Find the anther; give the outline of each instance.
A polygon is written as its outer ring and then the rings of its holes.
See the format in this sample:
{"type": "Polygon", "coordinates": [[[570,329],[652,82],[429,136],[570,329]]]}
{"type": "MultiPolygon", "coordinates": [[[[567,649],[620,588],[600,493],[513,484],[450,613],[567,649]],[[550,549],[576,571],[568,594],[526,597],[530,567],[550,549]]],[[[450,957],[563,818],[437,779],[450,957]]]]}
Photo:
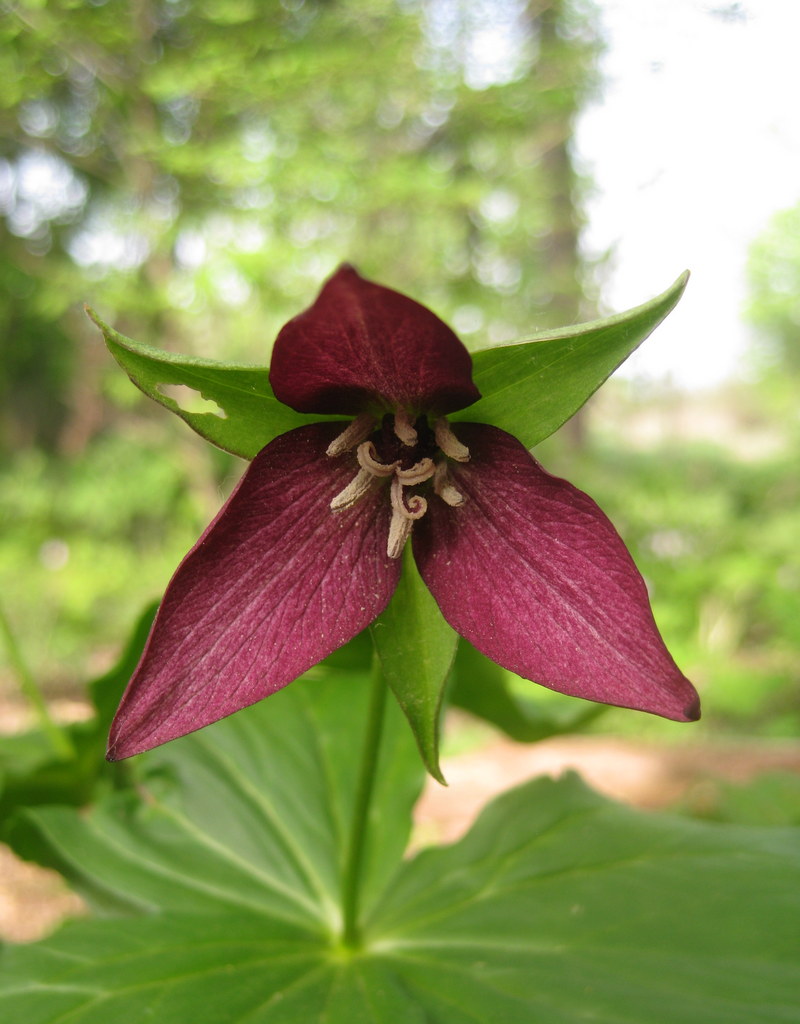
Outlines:
{"type": "Polygon", "coordinates": [[[418,439],[417,432],[412,423],[408,411],[401,409],[394,414],[394,430],[395,434],[405,446],[412,447],[417,443],[418,439]]]}
{"type": "Polygon", "coordinates": [[[420,484],[431,478],[435,472],[435,468],[432,458],[426,457],[408,469],[396,469],[396,476],[404,486],[412,486],[420,484]]]}
{"type": "Polygon", "coordinates": [[[465,500],[464,496],[450,481],[449,474],[446,462],[443,461],[437,464],[433,480],[434,491],[444,502],[452,507],[458,507],[464,504],[465,500]]]}
{"type": "Polygon", "coordinates": [[[387,554],[389,558],[396,559],[400,557],[407,541],[412,531],[413,521],[394,511],[393,512],[390,523],[387,545],[387,554]]]}
{"type": "Polygon", "coordinates": [[[436,444],[447,457],[460,462],[469,461],[470,457],[469,449],[457,439],[452,431],[446,418],[442,417],[435,422],[434,429],[436,444]]]}
{"type": "Polygon", "coordinates": [[[331,442],[326,450],[326,454],[331,457],[338,456],[354,448],[369,437],[375,425],[375,417],[368,413],[361,413],[348,425],[346,429],[331,442]]]}
{"type": "Polygon", "coordinates": [[[356,455],[360,466],[364,470],[379,478],[391,476],[399,465],[399,462],[394,462],[389,464],[381,463],[377,456],[377,452],[374,443],[370,441],[365,441],[358,445],[356,455]]]}
{"type": "Polygon", "coordinates": [[[427,501],[421,495],[410,495],[406,497],[404,493],[404,485],[396,475],[391,484],[390,494],[393,513],[398,514],[412,521],[421,518],[427,510],[427,501]]]}
{"type": "Polygon", "coordinates": [[[365,496],[371,489],[376,477],[368,470],[361,468],[357,474],[343,490],[330,501],[330,508],[334,511],[339,511],[353,506],[365,496]]]}
{"type": "Polygon", "coordinates": [[[406,542],[411,534],[414,521],[422,517],[427,510],[427,501],[421,495],[411,495],[407,497],[404,493],[404,486],[401,480],[396,475],[392,482],[390,491],[391,495],[392,512],[387,543],[387,555],[391,558],[397,558],[401,555],[406,542]]]}

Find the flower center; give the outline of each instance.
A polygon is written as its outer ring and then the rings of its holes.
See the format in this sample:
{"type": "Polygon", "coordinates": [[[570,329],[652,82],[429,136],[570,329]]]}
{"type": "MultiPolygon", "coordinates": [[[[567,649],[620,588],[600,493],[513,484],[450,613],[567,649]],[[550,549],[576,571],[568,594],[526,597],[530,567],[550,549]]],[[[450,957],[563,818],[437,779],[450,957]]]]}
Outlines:
{"type": "Polygon", "coordinates": [[[357,474],[343,490],[331,500],[331,509],[336,512],[353,506],[376,487],[388,484],[392,513],[387,544],[387,555],[392,558],[399,557],[416,521],[426,514],[429,501],[419,489],[435,495],[453,508],[463,504],[465,499],[449,479],[448,461],[466,462],[471,457],[468,448],[457,440],[445,418],[438,418],[431,429],[424,414],[413,421],[407,411],[401,410],[392,415],[387,413],[376,430],[374,417],[363,413],[347,427],[328,447],[327,456],[335,457],[354,449],[359,467],[357,474]]]}

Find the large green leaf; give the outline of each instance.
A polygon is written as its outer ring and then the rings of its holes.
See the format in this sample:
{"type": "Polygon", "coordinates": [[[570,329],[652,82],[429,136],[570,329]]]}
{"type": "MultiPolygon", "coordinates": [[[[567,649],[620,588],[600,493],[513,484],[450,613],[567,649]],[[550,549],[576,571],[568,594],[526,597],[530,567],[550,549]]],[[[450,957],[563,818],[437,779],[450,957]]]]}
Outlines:
{"type": "Polygon", "coordinates": [[[638,813],[602,800],[570,776],[560,782],[538,781],[512,791],[491,804],[466,839],[451,848],[427,850],[407,865],[374,915],[373,947],[394,960],[407,992],[424,1004],[430,1021],[571,1024],[579,1020],[657,1024],[763,1024],[794,1021],[800,996],[800,966],[796,954],[800,886],[799,831],[700,826],[686,820],[638,813]]]}
{"type": "Polygon", "coordinates": [[[383,672],[411,726],[427,769],[437,781],[445,783],[439,765],[439,720],[445,686],[458,644],[458,636],[444,619],[435,600],[420,575],[413,557],[411,545],[407,543],[403,556],[403,568],[399,584],[388,607],[378,618],[370,630],[379,656],[383,672]]]}
{"type": "Polygon", "coordinates": [[[333,955],[305,932],[278,921],[244,911],[229,916],[165,915],[121,921],[90,921],[68,926],[47,942],[8,951],[6,969],[0,977],[0,1008],[5,1024],[137,1024],[150,1020],[163,1024],[335,1024],[429,1024],[422,1006],[406,993],[392,963],[376,956],[349,958],[333,955]]]}
{"type": "Polygon", "coordinates": [[[200,435],[219,447],[245,459],[251,459],[273,438],[295,427],[332,418],[318,415],[310,416],[298,413],[276,400],[269,383],[269,370],[265,367],[230,365],[206,359],[174,355],[128,339],[103,322],[92,309],[86,311],[102,332],[109,350],[131,379],[146,395],[179,416],[200,435]],[[194,397],[217,405],[213,411],[194,409],[190,401],[178,402],[168,390],[177,386],[196,393],[194,397]]]}
{"type": "Polygon", "coordinates": [[[343,949],[337,935],[339,890],[367,682],[317,679],[303,682],[224,722],[140,758],[143,799],[107,798],[86,817],[66,808],[30,811],[13,837],[17,849],[60,866],[78,887],[116,916],[72,923],[43,943],[7,949],[0,977],[0,1017],[11,1024],[128,1024],[151,1018],[165,1024],[467,1024],[573,1024],[581,1019],[608,1024],[787,1024],[796,1020],[800,981],[796,952],[800,865],[797,831],[710,825],[634,812],[597,797],[574,779],[528,783],[493,802],[462,842],[400,859],[419,776],[415,749],[397,706],[389,707],[363,895],[364,944],[358,951],[343,949]]]}
{"type": "Polygon", "coordinates": [[[577,411],[611,374],[647,337],[677,304],[687,283],[689,273],[684,273],[667,291],[650,301],[623,313],[585,324],[544,332],[511,344],[478,351],[473,354],[473,377],[482,395],[478,402],[452,416],[453,420],[491,423],[518,437],[529,449],[551,434],[577,411]]]}
{"type": "MultiPolygon", "coordinates": [[[[339,924],[340,880],[351,816],[365,713],[369,671],[346,674],[323,663],[307,678],[231,718],[128,762],[139,774],[137,789],[100,802],[84,817],[62,807],[27,810],[9,831],[9,842],[26,857],[43,860],[60,870],[95,905],[127,913],[158,910],[220,912],[247,908],[291,922],[321,936],[334,934],[339,924]]],[[[367,855],[366,903],[383,885],[404,850],[410,826],[410,809],[419,791],[421,767],[410,731],[397,706],[391,705],[377,781],[374,836],[367,855]]]]}

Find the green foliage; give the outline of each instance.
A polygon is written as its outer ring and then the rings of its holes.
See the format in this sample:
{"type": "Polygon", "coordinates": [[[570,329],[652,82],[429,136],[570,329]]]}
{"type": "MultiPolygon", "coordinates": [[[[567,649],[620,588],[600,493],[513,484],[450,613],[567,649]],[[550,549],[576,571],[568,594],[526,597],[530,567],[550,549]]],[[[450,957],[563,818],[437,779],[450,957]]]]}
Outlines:
{"type": "Polygon", "coordinates": [[[583,187],[567,162],[554,164],[552,154],[566,155],[573,119],[595,86],[596,37],[593,8],[581,1],[528,7],[502,2],[489,9],[462,2],[440,8],[397,0],[310,0],[296,4],[153,0],[143,8],[112,3],[9,1],[0,20],[0,266],[0,365],[1,444],[60,443],[72,436],[99,376],[76,305],[86,300],[126,334],[199,356],[218,353],[224,336],[229,357],[264,365],[278,327],[301,307],[323,276],[348,257],[369,275],[426,298],[462,333],[495,341],[578,318],[582,290],[575,241],[583,187]],[[508,24],[503,63],[480,54],[481,32],[508,24]],[[22,403],[22,386],[53,401],[22,403]]]}
{"type": "MultiPolygon", "coordinates": [[[[123,333],[190,356],[196,372],[210,356],[265,366],[276,330],[310,299],[323,277],[344,259],[435,306],[469,342],[499,340],[578,318],[583,284],[574,248],[556,261],[556,237],[573,241],[584,187],[568,165],[552,166],[551,153],[566,154],[573,118],[595,87],[596,19],[590,3],[572,2],[530,8],[504,2],[489,11],[460,1],[446,10],[395,0],[307,0],[303,4],[156,0],[142,6],[8,0],[0,25],[0,272],[0,446],[20,459],[2,470],[0,569],[13,622],[40,678],[84,677],[82,658],[91,641],[102,650],[119,637],[136,608],[163,589],[170,570],[214,509],[196,510],[198,477],[207,491],[209,472],[187,450],[137,450],[145,413],[122,393],[78,304],[86,300],[123,333]],[[509,49],[501,64],[478,56],[482,31],[507,20],[509,49]],[[69,457],[48,466],[26,450],[33,443],[69,457]],[[80,454],[111,422],[132,442],[103,440],[80,454]],[[91,469],[90,453],[116,452],[91,469]],[[570,296],[569,316],[553,297],[570,296]],[[80,501],[85,517],[63,514],[80,501]]],[[[222,420],[219,406],[200,403],[203,381],[174,378],[183,357],[165,355],[144,389],[225,447],[249,455],[290,421],[274,419],[254,438],[237,436],[235,415],[222,420]]],[[[239,369],[233,401],[239,406],[264,393],[264,371],[239,369]]]]}
{"type": "Polygon", "coordinates": [[[421,774],[409,732],[396,706],[389,708],[362,886],[362,943],[355,949],[341,944],[341,883],[357,759],[352,738],[365,717],[367,678],[341,679],[331,674],[297,683],[255,707],[137,759],[135,789],[107,796],[83,816],[68,808],[31,809],[20,816],[9,838],[23,855],[58,867],[105,917],[71,923],[45,942],[6,950],[0,982],[0,1007],[6,1021],[51,1024],[68,1016],[77,1024],[156,1017],[165,1023],[340,1021],[527,1024],[539,1019],[566,1024],[585,1017],[609,1024],[622,1018],[658,1024],[776,1024],[793,1019],[799,986],[794,899],[800,881],[793,833],[708,825],[636,813],[603,801],[573,779],[529,783],[491,803],[462,842],[401,859],[421,774]]]}
{"type": "Polygon", "coordinates": [[[123,783],[127,776],[126,766],[108,766],[104,759],[109,728],[118,703],[140,656],[155,613],[155,606],[147,609],[139,619],[119,660],[107,673],[91,682],[87,689],[93,713],[89,721],[79,722],[63,729],[66,750],[55,750],[46,732],[40,729],[4,738],[0,747],[0,838],[4,835],[10,817],[20,808],[58,804],[81,806],[95,797],[97,791],[123,783]]]}
{"type": "Polygon", "coordinates": [[[800,205],[775,214],[766,231],[756,240],[750,251],[748,270],[750,293],[747,316],[758,332],[756,355],[763,371],[777,370],[779,374],[790,374],[795,382],[800,372],[800,346],[797,341],[800,334],[800,205]]]}
{"type": "Polygon", "coordinates": [[[800,827],[800,778],[797,774],[786,771],[762,773],[747,783],[729,783],[718,780],[706,779],[697,782],[681,802],[678,808],[681,812],[707,821],[728,822],[759,826],[800,827]]]}
{"type": "MultiPolygon", "coordinates": [[[[3,581],[3,602],[13,630],[39,684],[72,685],[97,669],[89,659],[109,649],[113,655],[141,606],[159,596],[177,564],[219,504],[218,479],[205,453],[185,446],[179,438],[157,448],[147,433],[137,429],[127,437],[99,437],[84,453],[67,460],[53,461],[32,450],[0,467],[0,577],[3,581]]],[[[170,429],[163,423],[159,434],[170,429]]]]}

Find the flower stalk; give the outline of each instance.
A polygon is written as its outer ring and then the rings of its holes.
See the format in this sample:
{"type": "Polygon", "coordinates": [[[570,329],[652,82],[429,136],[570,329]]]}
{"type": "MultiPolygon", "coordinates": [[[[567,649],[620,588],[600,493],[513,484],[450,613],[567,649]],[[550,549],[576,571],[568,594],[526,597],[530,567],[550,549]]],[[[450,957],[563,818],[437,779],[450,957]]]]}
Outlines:
{"type": "Polygon", "coordinates": [[[370,812],[384,723],[387,687],[376,650],[373,657],[370,702],[369,706],[354,804],[351,828],[342,884],[342,904],[343,920],[342,941],[344,946],[352,950],[360,948],[362,937],[361,931],[360,908],[361,879],[370,812]]]}

